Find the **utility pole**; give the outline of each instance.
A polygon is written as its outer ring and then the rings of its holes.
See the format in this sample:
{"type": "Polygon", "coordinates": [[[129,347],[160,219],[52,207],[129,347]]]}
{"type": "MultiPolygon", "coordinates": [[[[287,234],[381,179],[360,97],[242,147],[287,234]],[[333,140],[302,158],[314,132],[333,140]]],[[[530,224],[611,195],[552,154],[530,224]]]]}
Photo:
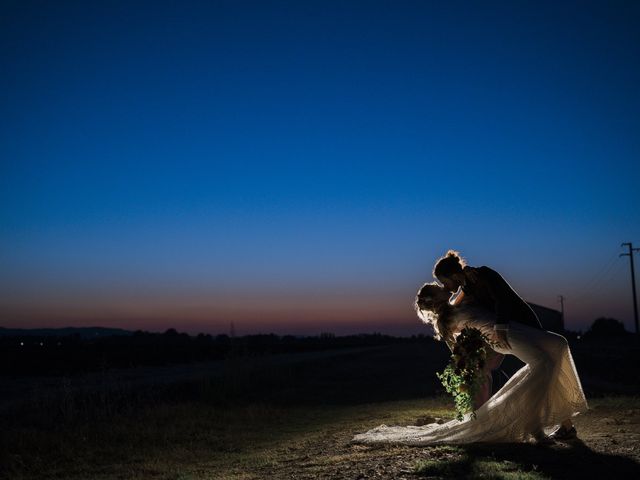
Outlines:
{"type": "Polygon", "coordinates": [[[630,260],[631,274],[632,290],[633,294],[634,316],[634,320],[635,324],[636,334],[640,333],[639,325],[638,320],[638,311],[636,294],[635,277],[633,255],[634,251],[640,251],[640,248],[633,248],[632,244],[631,242],[621,243],[621,246],[628,246],[628,253],[623,253],[619,256],[629,256],[630,260]]]}
{"type": "Polygon", "coordinates": [[[564,301],[565,299],[563,295],[558,295],[561,306],[561,327],[564,332],[565,326],[565,322],[564,305],[564,301]]]}

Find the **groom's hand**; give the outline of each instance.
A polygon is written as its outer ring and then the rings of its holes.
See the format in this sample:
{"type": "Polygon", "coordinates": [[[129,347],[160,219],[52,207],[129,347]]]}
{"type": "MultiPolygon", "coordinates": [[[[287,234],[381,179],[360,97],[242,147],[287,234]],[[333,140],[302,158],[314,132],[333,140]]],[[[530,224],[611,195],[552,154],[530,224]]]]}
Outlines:
{"type": "Polygon", "coordinates": [[[511,349],[511,346],[507,338],[507,330],[496,330],[495,332],[496,336],[498,339],[497,345],[501,348],[506,349],[511,349]]]}

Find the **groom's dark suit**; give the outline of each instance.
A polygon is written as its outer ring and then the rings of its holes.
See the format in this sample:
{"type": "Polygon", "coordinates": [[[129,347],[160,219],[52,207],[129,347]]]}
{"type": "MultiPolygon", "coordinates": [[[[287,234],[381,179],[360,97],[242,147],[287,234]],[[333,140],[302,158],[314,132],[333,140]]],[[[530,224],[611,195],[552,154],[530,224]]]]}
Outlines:
{"type": "MultiPolygon", "coordinates": [[[[462,288],[464,295],[463,300],[478,304],[496,313],[497,317],[497,323],[504,325],[512,321],[522,323],[532,327],[542,329],[541,323],[531,308],[510,286],[499,273],[485,266],[480,267],[464,267],[465,282],[462,288]]],[[[503,354],[496,352],[488,346],[488,353],[483,372],[485,380],[474,398],[474,409],[478,408],[488,400],[492,394],[493,381],[492,372],[500,367],[504,358],[503,354]]]]}
{"type": "Polygon", "coordinates": [[[497,314],[497,324],[508,324],[512,320],[536,328],[543,328],[537,316],[531,308],[511,287],[500,274],[488,267],[482,266],[480,267],[465,267],[463,271],[466,281],[462,288],[466,296],[472,297],[475,301],[497,314]]]}

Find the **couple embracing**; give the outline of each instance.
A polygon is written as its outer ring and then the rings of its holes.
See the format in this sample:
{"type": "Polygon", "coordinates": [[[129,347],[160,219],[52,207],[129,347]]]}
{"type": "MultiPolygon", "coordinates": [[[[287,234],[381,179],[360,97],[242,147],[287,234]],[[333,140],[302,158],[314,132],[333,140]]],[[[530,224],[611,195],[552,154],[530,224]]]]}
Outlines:
{"type": "Polygon", "coordinates": [[[445,423],[420,426],[381,426],[354,437],[354,441],[366,443],[400,443],[418,445],[450,443],[454,444],[484,442],[534,442],[543,443],[574,438],[577,434],[571,417],[587,410],[587,404],[567,341],[560,335],[544,330],[534,312],[497,272],[487,267],[469,268],[457,252],[451,250],[435,264],[434,275],[442,285],[428,282],[420,289],[416,298],[416,310],[420,318],[433,327],[436,339],[445,341],[452,350],[457,337],[464,328],[478,329],[491,344],[484,347],[489,351],[481,373],[484,381],[473,399],[475,412],[466,414],[461,421],[455,419],[445,423]],[[491,371],[499,367],[505,355],[513,355],[526,364],[506,382],[501,389],[491,396],[491,371]]]}

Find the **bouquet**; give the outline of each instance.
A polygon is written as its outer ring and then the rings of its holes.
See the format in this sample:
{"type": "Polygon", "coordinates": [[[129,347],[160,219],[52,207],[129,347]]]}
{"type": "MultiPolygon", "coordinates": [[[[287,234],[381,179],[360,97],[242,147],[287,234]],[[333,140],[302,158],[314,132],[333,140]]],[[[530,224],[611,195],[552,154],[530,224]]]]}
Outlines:
{"type": "Polygon", "coordinates": [[[442,373],[435,373],[448,393],[454,397],[457,419],[462,420],[465,413],[471,412],[472,419],[476,417],[473,407],[473,399],[485,381],[482,371],[487,357],[488,338],[477,329],[468,327],[463,329],[457,337],[453,347],[450,362],[442,373]]]}

